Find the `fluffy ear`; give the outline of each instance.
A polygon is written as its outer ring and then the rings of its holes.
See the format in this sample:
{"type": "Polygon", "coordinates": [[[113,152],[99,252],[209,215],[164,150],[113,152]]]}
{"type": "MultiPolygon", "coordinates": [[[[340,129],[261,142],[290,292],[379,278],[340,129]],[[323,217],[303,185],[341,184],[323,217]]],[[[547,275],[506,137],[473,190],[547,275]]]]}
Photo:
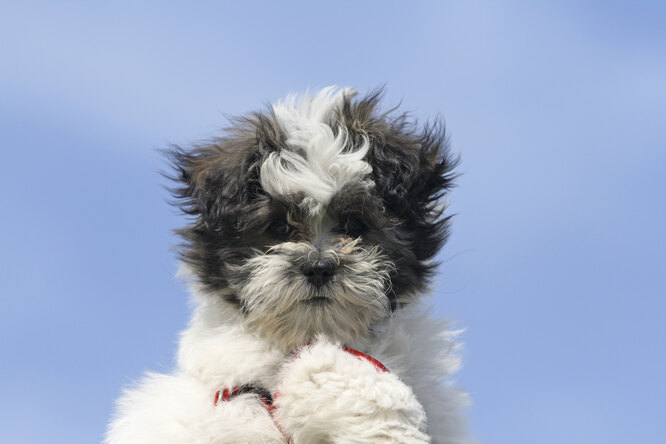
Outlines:
{"type": "Polygon", "coordinates": [[[375,141],[371,155],[376,184],[380,193],[386,198],[388,204],[397,216],[420,219],[428,219],[438,215],[436,209],[440,197],[453,186],[454,175],[453,170],[459,161],[450,155],[443,125],[438,121],[419,130],[407,121],[405,115],[388,123],[381,133],[375,134],[375,141]]]}
{"type": "MultiPolygon", "coordinates": [[[[226,274],[221,271],[229,263],[238,258],[238,251],[230,246],[230,240],[237,240],[239,222],[253,196],[259,193],[258,168],[258,150],[256,142],[242,139],[224,138],[186,151],[178,147],[173,147],[166,153],[172,165],[172,172],[168,177],[178,184],[171,191],[175,199],[172,203],[178,207],[185,213],[195,217],[192,223],[176,231],[184,240],[180,250],[180,258],[191,267],[203,284],[215,289],[227,288],[228,283],[226,274]]],[[[225,294],[224,299],[237,305],[238,301],[233,294],[225,294]]]]}
{"type": "Polygon", "coordinates": [[[414,243],[414,252],[417,260],[427,260],[434,256],[446,240],[448,234],[449,216],[444,216],[445,204],[440,200],[452,186],[456,175],[453,171],[459,160],[450,154],[443,124],[438,121],[419,129],[403,115],[387,123],[386,127],[377,137],[371,154],[374,178],[378,192],[383,196],[387,209],[404,223],[410,232],[414,233],[418,241],[414,243]]]}
{"type": "Polygon", "coordinates": [[[456,176],[453,171],[458,163],[458,159],[450,154],[444,124],[438,120],[420,127],[405,114],[391,116],[392,110],[383,114],[375,112],[383,93],[380,89],[356,101],[350,99],[344,104],[343,113],[347,126],[370,138],[372,148],[368,155],[377,192],[381,196],[390,215],[399,219],[416,238],[413,249],[416,258],[421,261],[432,258],[446,240],[449,217],[444,216],[445,205],[440,199],[452,186],[456,176]]]}
{"type": "Polygon", "coordinates": [[[249,201],[253,186],[257,185],[255,162],[256,149],[247,146],[243,147],[224,139],[221,139],[206,145],[199,146],[190,151],[186,151],[175,145],[168,153],[175,174],[169,177],[178,183],[178,187],[171,190],[176,199],[174,203],[186,214],[200,216],[204,221],[211,222],[227,215],[240,203],[249,201]]]}
{"type": "Polygon", "coordinates": [[[233,220],[242,204],[246,204],[261,193],[259,174],[260,163],[265,153],[276,149],[281,140],[281,135],[273,119],[269,116],[256,113],[245,118],[232,121],[236,126],[227,130],[229,135],[198,146],[188,152],[175,145],[167,152],[174,174],[166,176],[178,183],[177,187],[170,190],[176,199],[173,203],[187,214],[200,217],[207,224],[215,223],[224,219],[233,220]]]}

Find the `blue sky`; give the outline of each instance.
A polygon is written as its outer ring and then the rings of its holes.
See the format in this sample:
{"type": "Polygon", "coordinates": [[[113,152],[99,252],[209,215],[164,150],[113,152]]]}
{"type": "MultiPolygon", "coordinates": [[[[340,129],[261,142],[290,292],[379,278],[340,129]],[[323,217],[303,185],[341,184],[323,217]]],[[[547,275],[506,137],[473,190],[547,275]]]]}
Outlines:
{"type": "Polygon", "coordinates": [[[460,183],[450,196],[455,217],[453,236],[439,258],[443,261],[433,297],[434,310],[465,328],[464,368],[456,380],[471,392],[475,403],[469,414],[472,435],[487,443],[658,443],[666,437],[666,193],[666,8],[663,2],[288,2],[181,3],[169,2],[4,2],[0,8],[0,191],[0,340],[3,345],[0,385],[0,443],[98,443],[119,390],[147,370],[169,370],[179,332],[188,322],[188,300],[183,286],[172,277],[178,265],[171,247],[178,241],[170,232],[185,221],[164,202],[168,197],[158,171],[166,166],[157,151],[170,143],[186,144],[218,133],[227,116],[247,112],[290,92],[334,84],[352,86],[362,91],[386,83],[388,106],[399,102],[421,119],[439,115],[446,120],[453,148],[462,158],[460,183]]]}

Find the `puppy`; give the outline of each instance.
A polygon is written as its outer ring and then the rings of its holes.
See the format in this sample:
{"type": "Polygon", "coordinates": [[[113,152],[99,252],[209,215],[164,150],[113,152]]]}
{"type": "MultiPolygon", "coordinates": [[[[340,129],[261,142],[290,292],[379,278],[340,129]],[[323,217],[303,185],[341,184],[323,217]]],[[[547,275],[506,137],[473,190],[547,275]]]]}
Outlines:
{"type": "Polygon", "coordinates": [[[225,136],[187,150],[176,147],[169,152],[178,186],[174,191],[177,205],[192,218],[190,224],[178,232],[183,238],[181,275],[189,281],[196,307],[189,326],[181,336],[177,368],[170,374],[148,374],[135,388],[125,391],[106,436],[107,444],[150,443],[454,443],[468,442],[460,412],[467,397],[444,380],[458,369],[456,334],[443,322],[429,317],[419,302],[437,265],[433,259],[447,238],[449,223],[442,197],[451,188],[456,160],[449,153],[442,124],[419,127],[405,115],[379,111],[380,90],[360,98],[353,90],[328,87],[316,93],[289,97],[265,110],[234,119],[225,136]]]}

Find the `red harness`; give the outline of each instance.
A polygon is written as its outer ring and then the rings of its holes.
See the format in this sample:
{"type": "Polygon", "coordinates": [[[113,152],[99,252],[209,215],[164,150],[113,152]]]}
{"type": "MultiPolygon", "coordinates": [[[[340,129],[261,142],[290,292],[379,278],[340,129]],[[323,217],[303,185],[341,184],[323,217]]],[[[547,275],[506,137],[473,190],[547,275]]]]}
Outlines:
{"type": "Polygon", "coordinates": [[[374,358],[357,350],[348,347],[344,347],[345,351],[359,358],[359,359],[366,360],[372,364],[378,371],[383,372],[388,372],[388,370],[381,362],[374,358]]]}
{"type": "MultiPolygon", "coordinates": [[[[246,393],[253,393],[258,394],[262,403],[268,412],[272,414],[276,407],[273,404],[273,399],[279,396],[279,392],[273,396],[263,388],[248,384],[249,385],[235,386],[230,389],[226,388],[221,391],[219,390],[215,392],[214,399],[214,406],[217,406],[219,402],[228,402],[234,397],[246,393]]],[[[381,362],[374,358],[357,350],[348,347],[344,347],[345,351],[358,358],[370,362],[379,372],[388,372],[388,370],[381,362]]],[[[287,442],[290,443],[290,438],[287,436],[287,442]]],[[[278,423],[278,427],[282,430],[282,429],[278,423]]]]}

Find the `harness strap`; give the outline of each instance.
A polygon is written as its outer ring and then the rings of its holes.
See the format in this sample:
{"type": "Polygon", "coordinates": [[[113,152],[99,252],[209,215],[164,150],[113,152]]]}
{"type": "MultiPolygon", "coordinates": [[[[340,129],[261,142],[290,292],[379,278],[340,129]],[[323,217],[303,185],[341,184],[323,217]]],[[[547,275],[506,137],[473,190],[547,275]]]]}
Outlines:
{"type": "MultiPolygon", "coordinates": [[[[213,404],[217,406],[219,402],[228,402],[234,397],[242,394],[251,393],[259,395],[260,400],[268,412],[272,414],[276,407],[273,404],[274,397],[268,390],[261,386],[256,384],[246,384],[239,386],[233,386],[231,389],[227,388],[216,391],[213,404]]],[[[344,350],[359,359],[367,361],[373,365],[377,371],[384,372],[388,372],[388,369],[379,361],[366,354],[354,349],[344,346],[344,350]]],[[[290,437],[287,435],[287,442],[290,443],[290,437]]],[[[276,393],[275,398],[279,397],[280,393],[276,393]]],[[[282,429],[281,424],[277,424],[281,431],[282,429]]]]}

